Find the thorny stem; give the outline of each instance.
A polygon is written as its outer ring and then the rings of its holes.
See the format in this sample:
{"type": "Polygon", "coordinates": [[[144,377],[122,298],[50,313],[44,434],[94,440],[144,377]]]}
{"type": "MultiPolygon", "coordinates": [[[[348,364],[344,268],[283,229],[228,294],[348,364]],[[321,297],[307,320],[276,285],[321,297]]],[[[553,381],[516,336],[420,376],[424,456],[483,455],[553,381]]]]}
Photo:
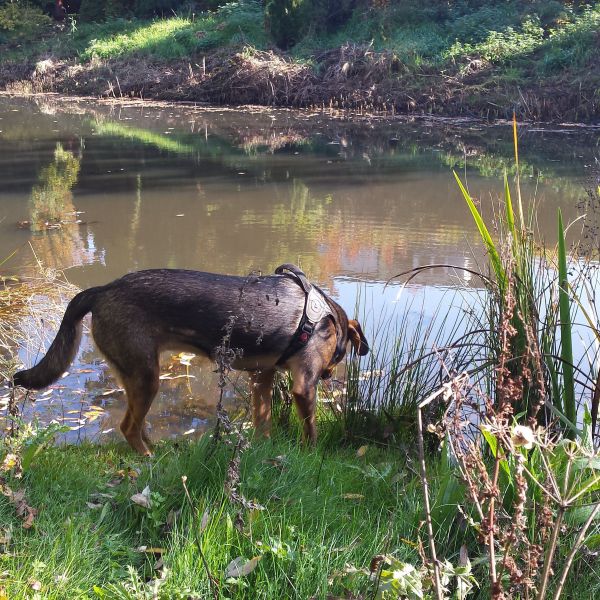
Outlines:
{"type": "Polygon", "coordinates": [[[597,503],[594,507],[579,534],[568,556],[559,581],[557,588],[553,597],[553,600],[558,600],[560,596],[569,571],[575,556],[581,546],[589,528],[600,509],[600,503],[597,503]]]}
{"type": "Polygon", "coordinates": [[[200,531],[195,525],[194,521],[195,521],[196,512],[186,484],[187,477],[182,475],[182,483],[186,497],[192,511],[192,527],[196,539],[196,543],[205,571],[206,571],[212,593],[215,600],[219,600],[219,592],[217,580],[212,575],[207,561],[202,549],[202,545],[200,537],[200,531]]]}

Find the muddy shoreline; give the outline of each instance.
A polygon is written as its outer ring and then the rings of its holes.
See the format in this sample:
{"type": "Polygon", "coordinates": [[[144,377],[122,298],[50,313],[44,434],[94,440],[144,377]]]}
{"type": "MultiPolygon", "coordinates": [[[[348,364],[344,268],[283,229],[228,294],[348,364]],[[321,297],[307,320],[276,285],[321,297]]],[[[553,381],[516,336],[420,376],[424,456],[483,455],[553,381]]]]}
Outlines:
{"type": "Polygon", "coordinates": [[[119,100],[132,99],[198,103],[226,106],[250,105],[297,108],[320,108],[335,111],[352,111],[359,115],[377,112],[387,115],[422,115],[492,119],[509,119],[515,111],[518,119],[534,122],[563,122],[595,124],[600,122],[600,97],[598,93],[598,76],[593,72],[575,82],[557,79],[534,82],[525,87],[503,83],[494,77],[490,69],[475,70],[459,77],[436,72],[414,73],[405,68],[391,55],[370,53],[357,46],[348,46],[327,52],[315,66],[294,62],[282,54],[271,51],[232,51],[216,53],[199,63],[190,60],[164,61],[141,57],[90,61],[86,63],[48,58],[36,62],[0,64],[0,90],[11,94],[52,93],[119,100]]]}

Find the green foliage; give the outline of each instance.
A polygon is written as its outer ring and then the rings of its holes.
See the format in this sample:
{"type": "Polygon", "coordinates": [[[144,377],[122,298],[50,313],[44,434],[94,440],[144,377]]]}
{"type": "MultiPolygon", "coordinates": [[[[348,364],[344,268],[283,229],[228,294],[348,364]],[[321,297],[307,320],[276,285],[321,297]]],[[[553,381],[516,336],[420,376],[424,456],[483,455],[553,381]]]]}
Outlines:
{"type": "MultiPolygon", "coordinates": [[[[531,52],[539,47],[544,39],[544,31],[536,16],[524,19],[519,29],[509,26],[500,31],[483,28],[488,32],[486,37],[479,43],[464,43],[457,40],[448,50],[445,56],[451,59],[455,59],[461,56],[475,54],[492,63],[497,63],[509,60],[531,52]]],[[[473,36],[478,35],[474,31],[473,36]]]]}
{"type": "Polygon", "coordinates": [[[19,2],[11,2],[0,6],[0,42],[4,39],[8,40],[12,39],[31,38],[39,34],[40,31],[49,26],[51,21],[47,16],[43,14],[42,10],[27,3],[19,2]]]}
{"type": "Polygon", "coordinates": [[[277,46],[281,48],[286,49],[294,45],[306,34],[310,21],[310,0],[267,0],[265,7],[265,13],[267,25],[271,35],[277,46]]]}
{"type": "MultiPolygon", "coordinates": [[[[84,22],[100,22],[108,19],[129,18],[133,17],[146,19],[158,16],[173,16],[174,14],[191,10],[192,6],[189,0],[103,0],[99,2],[94,0],[82,0],[78,19],[84,22]]],[[[203,8],[211,8],[218,4],[224,4],[224,2],[207,2],[203,8]]]]}
{"type": "Polygon", "coordinates": [[[337,31],[350,19],[357,4],[356,0],[267,0],[265,4],[265,17],[267,26],[276,45],[283,49],[287,49],[295,45],[305,36],[320,33],[332,33],[337,31]]]}
{"type": "MultiPolygon", "coordinates": [[[[417,552],[399,539],[415,539],[417,523],[412,514],[420,510],[418,481],[408,471],[400,483],[392,478],[405,470],[402,455],[373,448],[360,460],[353,448],[306,451],[294,441],[279,439],[254,445],[243,455],[241,487],[246,494],[249,480],[261,481],[252,493],[266,510],[241,512],[245,523],[236,522],[236,511],[222,488],[232,449],[222,444],[212,453],[208,436],[195,443],[160,444],[155,459],[139,458],[114,445],[50,448],[39,454],[22,481],[30,506],[39,509],[31,530],[23,530],[8,500],[0,494],[0,538],[5,527],[12,526],[12,540],[2,558],[3,576],[0,587],[11,598],[29,597],[33,579],[42,585],[41,597],[56,600],[63,598],[168,598],[212,598],[197,548],[197,532],[210,569],[220,585],[222,598],[307,598],[346,593],[343,572],[349,564],[361,569],[392,540],[397,560],[417,563],[417,552]],[[365,479],[360,470],[346,468],[348,464],[379,469],[382,462],[391,463],[391,476],[365,479]],[[254,570],[236,578],[226,576],[227,566],[240,556],[244,564],[256,557],[254,570]],[[148,486],[152,504],[148,509],[135,505],[130,497],[148,486]],[[185,474],[194,509],[187,504],[180,479],[185,474]],[[160,557],[165,568],[157,566],[160,557]]],[[[371,586],[367,576],[362,576],[349,584],[355,594],[371,586]]]]}
{"type": "Polygon", "coordinates": [[[262,24],[262,10],[259,3],[254,1],[228,3],[215,12],[204,13],[193,19],[188,17],[175,17],[150,21],[137,21],[125,22],[116,30],[109,28],[110,22],[106,24],[106,35],[97,35],[86,41],[86,45],[80,55],[83,60],[88,60],[95,56],[102,58],[122,57],[137,54],[151,55],[165,59],[187,57],[216,47],[250,42],[258,47],[266,46],[266,39],[262,24]]]}
{"type": "MultiPolygon", "coordinates": [[[[571,304],[568,277],[568,258],[566,250],[562,214],[559,208],[558,213],[558,273],[559,279],[558,284],[559,288],[558,293],[561,336],[561,351],[564,397],[564,402],[565,416],[574,424],[577,419],[577,413],[573,367],[572,329],[571,304]]],[[[572,429],[567,432],[568,437],[574,439],[574,433],[572,429]]]]}

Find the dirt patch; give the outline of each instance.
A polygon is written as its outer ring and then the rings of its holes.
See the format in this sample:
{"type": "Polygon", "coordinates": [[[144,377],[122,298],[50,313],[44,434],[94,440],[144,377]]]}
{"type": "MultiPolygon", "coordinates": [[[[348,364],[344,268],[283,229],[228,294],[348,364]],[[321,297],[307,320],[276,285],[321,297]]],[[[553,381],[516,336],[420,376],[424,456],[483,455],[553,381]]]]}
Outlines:
{"type": "Polygon", "coordinates": [[[599,77],[593,69],[573,80],[549,79],[537,83],[532,75],[527,86],[500,78],[489,64],[476,61],[454,74],[428,70],[416,71],[404,64],[392,53],[374,51],[370,46],[347,44],[316,57],[313,64],[295,62],[283,53],[246,48],[217,52],[206,59],[177,60],[166,62],[142,57],[108,60],[94,59],[86,63],[47,58],[34,64],[3,63],[0,67],[0,88],[17,93],[30,92],[53,92],[114,98],[132,97],[158,100],[199,102],[234,105],[247,104],[295,107],[322,106],[360,111],[382,110],[394,113],[411,113],[494,118],[508,118],[514,110],[520,118],[539,121],[596,121],[600,116],[599,77]]]}

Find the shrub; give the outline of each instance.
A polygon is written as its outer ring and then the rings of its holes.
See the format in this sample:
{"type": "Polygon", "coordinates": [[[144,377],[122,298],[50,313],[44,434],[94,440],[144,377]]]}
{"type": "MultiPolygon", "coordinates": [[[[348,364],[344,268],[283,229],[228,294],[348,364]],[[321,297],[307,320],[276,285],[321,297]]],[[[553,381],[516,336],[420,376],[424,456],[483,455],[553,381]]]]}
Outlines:
{"type": "Polygon", "coordinates": [[[17,2],[7,3],[0,7],[0,38],[30,37],[37,33],[39,29],[48,26],[51,22],[49,18],[43,14],[42,10],[29,4],[17,2]]]}
{"type": "Polygon", "coordinates": [[[283,49],[289,48],[301,40],[311,29],[317,32],[325,32],[330,33],[338,29],[349,20],[358,4],[357,0],[267,0],[265,4],[265,15],[267,26],[276,44],[283,49]]]}

